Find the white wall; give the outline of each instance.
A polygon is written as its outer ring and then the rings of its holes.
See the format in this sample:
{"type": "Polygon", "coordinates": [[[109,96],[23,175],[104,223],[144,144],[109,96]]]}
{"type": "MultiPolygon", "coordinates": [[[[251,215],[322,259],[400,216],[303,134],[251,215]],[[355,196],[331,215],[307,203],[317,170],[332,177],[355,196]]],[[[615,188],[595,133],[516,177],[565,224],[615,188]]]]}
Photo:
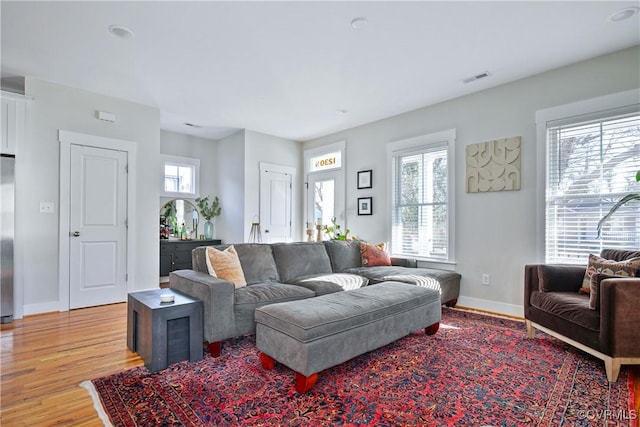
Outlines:
{"type": "Polygon", "coordinates": [[[222,239],[224,243],[235,243],[244,242],[245,190],[245,168],[244,164],[245,150],[245,131],[243,130],[218,141],[218,157],[219,161],[217,166],[219,183],[221,214],[216,221],[216,237],[222,239]]]}
{"type": "Polygon", "coordinates": [[[255,218],[259,218],[260,212],[260,162],[264,162],[296,168],[296,176],[293,181],[292,202],[293,212],[292,217],[293,241],[301,241],[301,218],[302,212],[299,201],[302,196],[302,154],[301,143],[253,131],[245,130],[245,189],[244,236],[245,242],[249,237],[251,224],[255,218]]]}
{"type": "Polygon", "coordinates": [[[536,169],[545,166],[536,163],[536,139],[535,112],[541,109],[640,87],[640,47],[631,48],[442,103],[306,142],[303,149],[325,145],[342,139],[346,140],[347,226],[359,237],[372,241],[386,241],[390,239],[390,207],[389,188],[390,178],[387,174],[386,143],[449,129],[456,129],[455,189],[456,217],[456,271],[462,274],[461,304],[508,313],[522,315],[523,283],[523,268],[526,263],[539,261],[536,250],[536,169]],[[465,149],[467,145],[512,136],[522,136],[522,183],[520,191],[471,194],[465,193],[465,149]],[[356,189],[356,172],[373,168],[373,188],[371,192],[373,196],[374,216],[359,216],[355,214],[356,199],[364,192],[356,189]],[[480,285],[483,272],[490,275],[491,286],[480,285]]]}
{"type": "MultiPolygon", "coordinates": [[[[219,195],[218,162],[218,143],[214,140],[162,130],[160,133],[160,150],[161,154],[192,158],[200,160],[200,197],[210,196],[210,200],[219,195]]],[[[205,219],[201,217],[199,223],[197,236],[204,233],[204,223],[205,219]]],[[[161,197],[158,206],[159,210],[165,202],[172,199],[161,197]]],[[[188,199],[196,206],[195,199],[188,199]]]]}
{"type": "Polygon", "coordinates": [[[137,250],[134,266],[136,281],[133,285],[135,289],[146,289],[157,285],[159,264],[158,213],[158,169],[160,141],[159,134],[160,112],[154,108],[63,86],[27,77],[25,81],[25,93],[35,99],[27,104],[26,137],[16,160],[16,239],[23,253],[17,254],[17,272],[23,280],[24,315],[59,310],[58,258],[59,198],[59,154],[58,129],[137,142],[137,164],[129,167],[136,167],[137,183],[136,230],[132,230],[137,250]],[[107,111],[115,114],[117,118],[115,124],[95,119],[96,110],[107,111]],[[39,202],[55,203],[55,214],[39,214],[39,202]]]}

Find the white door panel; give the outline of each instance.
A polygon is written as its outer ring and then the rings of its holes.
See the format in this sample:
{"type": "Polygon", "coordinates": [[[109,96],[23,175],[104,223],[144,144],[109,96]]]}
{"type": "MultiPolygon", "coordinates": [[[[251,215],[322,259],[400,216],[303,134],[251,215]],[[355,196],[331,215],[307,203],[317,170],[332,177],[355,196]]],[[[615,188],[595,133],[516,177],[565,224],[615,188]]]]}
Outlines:
{"type": "Polygon", "coordinates": [[[260,212],[260,220],[263,237],[263,241],[268,242],[282,242],[291,241],[292,237],[292,174],[289,167],[278,167],[274,165],[266,166],[261,166],[260,212]]]}
{"type": "Polygon", "coordinates": [[[126,170],[127,156],[126,152],[75,145],[71,145],[70,220],[70,297],[70,309],[126,301],[126,249],[127,229],[126,225],[127,175],[126,170]]]}

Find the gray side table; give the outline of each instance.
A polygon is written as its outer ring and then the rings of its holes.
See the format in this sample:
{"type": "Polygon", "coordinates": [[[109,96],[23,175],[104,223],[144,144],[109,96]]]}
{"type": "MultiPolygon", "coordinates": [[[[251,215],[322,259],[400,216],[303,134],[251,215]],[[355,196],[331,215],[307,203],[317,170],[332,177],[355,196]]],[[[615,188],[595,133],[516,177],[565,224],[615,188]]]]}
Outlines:
{"type": "Polygon", "coordinates": [[[203,310],[202,301],[190,297],[177,291],[167,288],[128,293],[127,338],[127,345],[130,350],[136,352],[144,359],[146,367],[153,372],[167,368],[170,364],[184,360],[196,361],[203,358],[203,310]],[[174,303],[161,303],[160,294],[174,294],[174,303]]]}

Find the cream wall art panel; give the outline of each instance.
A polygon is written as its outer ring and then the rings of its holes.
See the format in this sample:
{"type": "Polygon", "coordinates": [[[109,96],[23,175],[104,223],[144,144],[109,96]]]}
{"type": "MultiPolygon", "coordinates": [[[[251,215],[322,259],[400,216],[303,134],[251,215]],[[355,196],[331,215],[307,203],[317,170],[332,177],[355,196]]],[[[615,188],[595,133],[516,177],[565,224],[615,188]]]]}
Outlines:
{"type": "Polygon", "coordinates": [[[497,191],[519,190],[521,183],[521,137],[514,137],[467,145],[466,150],[466,193],[497,191]]]}

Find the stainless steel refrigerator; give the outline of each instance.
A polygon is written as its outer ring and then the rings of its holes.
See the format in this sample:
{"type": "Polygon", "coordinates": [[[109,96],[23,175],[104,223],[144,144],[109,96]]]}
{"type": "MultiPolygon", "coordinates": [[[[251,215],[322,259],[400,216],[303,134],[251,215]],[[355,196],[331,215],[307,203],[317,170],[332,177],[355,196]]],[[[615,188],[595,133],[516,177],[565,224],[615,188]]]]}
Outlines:
{"type": "Polygon", "coordinates": [[[1,265],[0,288],[0,323],[9,323],[13,321],[14,309],[13,297],[14,293],[14,235],[15,187],[15,160],[14,156],[2,154],[0,158],[0,228],[1,236],[0,255],[1,265]]]}

